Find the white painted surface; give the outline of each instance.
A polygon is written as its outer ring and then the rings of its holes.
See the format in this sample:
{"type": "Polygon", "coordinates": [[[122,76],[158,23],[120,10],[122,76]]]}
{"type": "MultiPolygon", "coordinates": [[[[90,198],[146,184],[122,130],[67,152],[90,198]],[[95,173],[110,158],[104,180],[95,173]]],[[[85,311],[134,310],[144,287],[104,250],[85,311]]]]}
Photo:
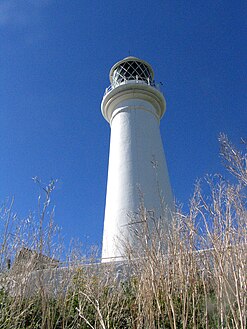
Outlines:
{"type": "Polygon", "coordinates": [[[102,262],[112,261],[112,257],[117,260],[124,254],[124,250],[121,240],[128,240],[134,246],[135,242],[129,232],[129,223],[133,214],[138,211],[141,199],[140,194],[140,190],[143,196],[145,208],[155,211],[155,215],[158,216],[162,213],[161,198],[162,196],[168,207],[172,208],[173,201],[166,162],[159,129],[159,121],[165,110],[165,102],[162,94],[153,87],[146,85],[140,85],[136,83],[129,83],[111,90],[103,99],[102,104],[102,112],[107,121],[111,123],[111,134],[106,202],[103,239],[102,256],[102,262]]]}

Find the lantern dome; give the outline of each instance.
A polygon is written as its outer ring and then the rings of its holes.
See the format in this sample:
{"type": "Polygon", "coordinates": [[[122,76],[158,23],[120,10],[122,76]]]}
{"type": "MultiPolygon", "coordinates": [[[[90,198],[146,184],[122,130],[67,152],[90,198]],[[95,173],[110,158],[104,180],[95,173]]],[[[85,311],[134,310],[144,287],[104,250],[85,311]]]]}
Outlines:
{"type": "Polygon", "coordinates": [[[126,81],[135,80],[140,80],[145,82],[149,84],[153,81],[154,75],[154,73],[152,67],[147,62],[136,57],[129,56],[118,62],[111,68],[110,75],[109,74],[110,81],[113,85],[115,84],[119,84],[126,81]]]}

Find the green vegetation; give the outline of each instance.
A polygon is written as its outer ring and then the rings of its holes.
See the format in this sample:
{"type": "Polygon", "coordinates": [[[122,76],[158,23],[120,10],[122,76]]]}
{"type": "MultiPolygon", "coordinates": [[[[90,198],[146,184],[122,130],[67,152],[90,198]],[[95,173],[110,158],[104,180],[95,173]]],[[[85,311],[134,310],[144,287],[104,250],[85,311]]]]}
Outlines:
{"type": "Polygon", "coordinates": [[[227,328],[246,329],[247,299],[247,215],[246,203],[247,165],[246,143],[242,144],[242,152],[236,149],[229,141],[225,135],[220,135],[221,154],[225,167],[231,174],[228,180],[219,175],[208,177],[196,184],[194,194],[190,202],[189,212],[185,214],[177,207],[169,226],[163,227],[162,222],[149,213],[141,201],[137,223],[133,232],[137,242],[134,251],[125,240],[126,258],[123,263],[82,265],[83,261],[74,249],[68,257],[68,267],[63,269],[56,268],[56,261],[59,257],[60,248],[53,222],[53,212],[49,210],[51,193],[54,188],[54,181],[44,188],[44,200],[39,199],[40,213],[38,228],[32,222],[31,217],[20,224],[16,216],[12,212],[12,206],[2,208],[1,217],[3,227],[2,231],[0,293],[0,328],[8,329],[39,328],[47,329],[78,328],[94,328],[141,329],[170,328],[174,329],[227,328]],[[14,260],[14,255],[24,247],[37,251],[29,262],[25,261],[25,267],[15,263],[11,269],[7,269],[7,259],[14,260]],[[48,258],[37,258],[42,252],[51,258],[50,267],[48,258]],[[37,263],[37,259],[43,261],[41,269],[37,263]],[[57,248],[53,248],[56,241],[57,248]]]}

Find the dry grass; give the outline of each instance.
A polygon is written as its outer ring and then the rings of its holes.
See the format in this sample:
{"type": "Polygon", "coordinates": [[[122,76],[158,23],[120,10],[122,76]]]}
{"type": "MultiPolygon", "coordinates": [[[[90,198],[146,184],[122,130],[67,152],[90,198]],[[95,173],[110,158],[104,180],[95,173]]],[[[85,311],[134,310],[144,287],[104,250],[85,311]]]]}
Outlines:
{"type": "Polygon", "coordinates": [[[91,265],[80,265],[84,260],[79,253],[74,250],[68,257],[70,261],[67,267],[55,269],[48,268],[34,271],[36,262],[31,262],[19,272],[6,269],[7,259],[12,259],[17,250],[24,246],[34,249],[39,253],[46,253],[52,258],[58,258],[60,247],[54,249],[53,211],[47,218],[47,212],[50,205],[50,195],[54,187],[54,182],[45,187],[45,199],[39,202],[41,213],[38,227],[31,225],[31,214],[28,221],[23,221],[23,227],[14,224],[19,221],[12,211],[12,205],[2,209],[2,220],[4,224],[1,253],[1,275],[2,287],[0,293],[0,328],[60,328],[130,328],[134,329],[147,328],[189,328],[198,329],[227,328],[246,329],[247,301],[247,218],[246,199],[247,165],[246,149],[242,153],[229,142],[226,136],[220,135],[220,141],[222,158],[227,168],[236,180],[229,181],[218,175],[207,177],[196,185],[193,197],[190,202],[189,212],[185,215],[178,207],[169,224],[155,218],[141,202],[138,223],[132,233],[137,241],[135,250],[125,243],[126,253],[124,262],[97,264],[93,259],[91,265]]]}

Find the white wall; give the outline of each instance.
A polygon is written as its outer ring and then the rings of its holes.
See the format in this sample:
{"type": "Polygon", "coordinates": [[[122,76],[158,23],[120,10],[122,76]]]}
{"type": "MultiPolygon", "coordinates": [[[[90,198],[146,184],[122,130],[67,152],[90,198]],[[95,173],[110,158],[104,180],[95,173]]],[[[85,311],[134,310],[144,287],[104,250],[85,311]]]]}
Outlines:
{"type": "MultiPolygon", "coordinates": [[[[151,102],[137,98],[129,98],[121,101],[111,109],[111,133],[108,178],[106,202],[103,241],[102,261],[108,261],[103,258],[117,257],[123,255],[124,251],[121,245],[121,239],[131,239],[128,224],[133,213],[138,211],[140,200],[140,190],[144,198],[145,207],[150,210],[155,210],[156,217],[161,214],[161,196],[163,196],[165,201],[168,205],[172,205],[173,201],[165,158],[159,128],[159,116],[156,109],[151,102]]],[[[130,241],[134,246],[134,241],[130,241]]]]}

